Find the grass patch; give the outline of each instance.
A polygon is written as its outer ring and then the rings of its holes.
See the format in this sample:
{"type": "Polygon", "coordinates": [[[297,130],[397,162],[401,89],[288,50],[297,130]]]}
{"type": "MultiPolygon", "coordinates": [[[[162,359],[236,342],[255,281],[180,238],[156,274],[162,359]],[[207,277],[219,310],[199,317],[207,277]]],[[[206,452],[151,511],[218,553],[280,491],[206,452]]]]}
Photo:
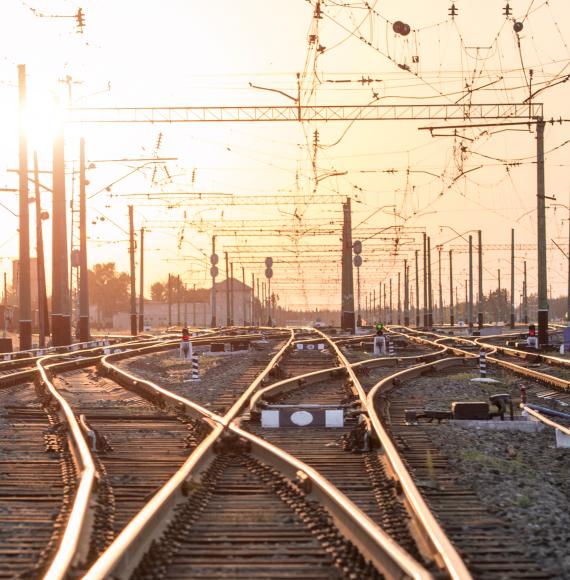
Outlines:
{"type": "Polygon", "coordinates": [[[452,375],[448,375],[447,378],[454,380],[460,381],[465,380],[469,380],[480,375],[479,374],[478,372],[473,371],[471,372],[465,372],[457,373],[452,375]]]}
{"type": "Polygon", "coordinates": [[[530,498],[526,495],[521,495],[519,498],[517,503],[519,508],[526,508],[530,507],[531,503],[531,502],[530,498]]]}
{"type": "Polygon", "coordinates": [[[503,473],[512,474],[523,467],[522,461],[518,458],[506,458],[498,457],[480,452],[481,451],[471,450],[462,451],[460,456],[462,460],[491,467],[503,473]]]}

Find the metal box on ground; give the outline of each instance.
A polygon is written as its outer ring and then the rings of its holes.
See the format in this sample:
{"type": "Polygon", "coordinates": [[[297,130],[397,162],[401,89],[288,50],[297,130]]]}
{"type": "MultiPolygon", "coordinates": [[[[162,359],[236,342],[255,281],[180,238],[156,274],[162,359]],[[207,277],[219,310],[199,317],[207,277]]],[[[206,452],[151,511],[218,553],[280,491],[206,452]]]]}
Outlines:
{"type": "Polygon", "coordinates": [[[485,402],[454,402],[451,406],[452,418],[456,420],[489,420],[489,405],[485,402]]]}

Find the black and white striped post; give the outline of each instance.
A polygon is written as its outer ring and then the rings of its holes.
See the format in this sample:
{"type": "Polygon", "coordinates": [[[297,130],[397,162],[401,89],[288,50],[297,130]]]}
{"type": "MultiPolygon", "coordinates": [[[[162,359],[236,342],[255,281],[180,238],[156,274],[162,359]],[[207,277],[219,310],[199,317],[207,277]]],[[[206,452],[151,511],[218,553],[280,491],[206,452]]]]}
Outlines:
{"type": "Polygon", "coordinates": [[[392,339],[393,338],[388,338],[388,351],[389,357],[391,357],[395,356],[394,349],[394,343],[392,339]]]}
{"type": "Polygon", "coordinates": [[[486,378],[487,371],[486,368],[486,355],[485,351],[481,350],[479,353],[479,363],[480,377],[482,378],[486,378]]]}
{"type": "Polygon", "coordinates": [[[192,357],[192,370],[191,381],[200,381],[199,364],[198,354],[193,352],[192,357]]]}

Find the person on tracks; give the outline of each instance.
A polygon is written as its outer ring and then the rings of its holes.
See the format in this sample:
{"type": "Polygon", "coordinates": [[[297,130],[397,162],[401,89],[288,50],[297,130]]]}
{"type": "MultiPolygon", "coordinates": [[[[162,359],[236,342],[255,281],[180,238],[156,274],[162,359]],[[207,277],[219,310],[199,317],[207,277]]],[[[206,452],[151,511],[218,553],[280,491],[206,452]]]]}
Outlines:
{"type": "Polygon", "coordinates": [[[527,339],[527,346],[538,349],[538,338],[536,334],[536,328],[534,324],[530,324],[527,339]]]}
{"type": "Polygon", "coordinates": [[[379,354],[386,355],[386,339],[384,335],[383,328],[383,323],[379,323],[375,325],[377,331],[373,341],[374,351],[375,356],[379,354]]]}
{"type": "Polygon", "coordinates": [[[191,358],[192,354],[192,346],[190,340],[190,334],[188,328],[184,327],[182,330],[182,339],[180,343],[180,355],[185,359],[191,358]]]}

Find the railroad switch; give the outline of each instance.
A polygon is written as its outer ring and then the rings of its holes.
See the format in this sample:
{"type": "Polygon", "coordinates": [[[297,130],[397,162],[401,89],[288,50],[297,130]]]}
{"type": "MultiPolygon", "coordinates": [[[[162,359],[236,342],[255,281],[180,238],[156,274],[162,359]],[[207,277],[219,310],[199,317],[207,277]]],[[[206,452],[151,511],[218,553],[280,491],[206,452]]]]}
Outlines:
{"type": "Polygon", "coordinates": [[[250,442],[245,440],[233,433],[225,432],[218,439],[214,444],[214,452],[218,454],[222,454],[226,453],[231,454],[240,454],[249,452],[251,448],[250,442]]]}
{"type": "Polygon", "coordinates": [[[489,408],[489,404],[485,402],[461,401],[456,401],[451,403],[450,411],[423,409],[405,409],[405,420],[407,424],[417,424],[419,418],[425,418],[432,422],[435,418],[440,424],[442,420],[490,420],[495,417],[499,417],[503,420],[508,407],[509,409],[510,419],[514,420],[512,397],[506,393],[502,393],[489,396],[489,401],[492,407],[496,407],[496,410],[489,408]]]}

